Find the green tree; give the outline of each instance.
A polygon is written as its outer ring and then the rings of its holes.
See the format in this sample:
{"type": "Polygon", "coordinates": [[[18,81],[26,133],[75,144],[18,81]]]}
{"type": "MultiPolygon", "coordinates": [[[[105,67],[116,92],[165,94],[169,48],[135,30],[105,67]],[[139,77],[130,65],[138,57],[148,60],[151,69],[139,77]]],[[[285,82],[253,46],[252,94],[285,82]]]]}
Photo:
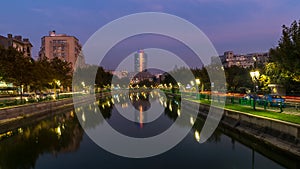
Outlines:
{"type": "Polygon", "coordinates": [[[231,66],[233,67],[226,68],[225,71],[227,85],[228,91],[236,92],[240,92],[239,89],[240,88],[252,88],[253,84],[251,80],[250,74],[249,73],[250,71],[251,70],[236,66],[231,66]]]}
{"type": "MultiPolygon", "coordinates": [[[[6,49],[2,48],[0,50],[0,70],[1,80],[3,80],[7,82],[12,83],[17,86],[22,90],[23,86],[31,85],[33,81],[33,75],[34,61],[33,59],[28,57],[24,57],[23,53],[19,52],[15,49],[14,48],[10,48],[6,49]]],[[[23,90],[20,91],[20,92],[22,98],[23,90]]]]}
{"type": "Polygon", "coordinates": [[[1,79],[7,82],[11,82],[14,80],[12,76],[15,66],[17,66],[16,63],[16,57],[21,57],[21,53],[20,53],[13,48],[7,48],[9,49],[2,48],[0,45],[0,73],[1,79]]]}
{"type": "Polygon", "coordinates": [[[175,86],[179,83],[180,83],[184,85],[189,84],[191,80],[195,79],[194,78],[189,76],[191,71],[189,68],[182,67],[171,71],[167,73],[166,74],[165,78],[163,82],[164,83],[169,85],[170,82],[174,87],[175,84],[175,86]],[[177,82],[174,78],[176,77],[178,81],[177,82]]]}
{"type": "Polygon", "coordinates": [[[72,70],[71,63],[64,61],[58,58],[55,58],[50,61],[50,74],[52,81],[48,82],[53,84],[52,85],[52,86],[57,87],[61,86],[68,87],[66,86],[71,86],[72,76],[72,70]]]}
{"type": "Polygon", "coordinates": [[[202,87],[203,86],[203,91],[204,90],[211,90],[211,84],[209,76],[206,68],[204,66],[202,69],[196,68],[198,69],[192,69],[192,71],[195,77],[196,78],[200,79],[201,87],[199,86],[199,89],[200,91],[202,87]]]}
{"type": "Polygon", "coordinates": [[[300,22],[294,21],[289,28],[283,24],[282,29],[282,35],[279,41],[278,46],[270,50],[270,62],[266,65],[265,70],[265,75],[269,77],[271,83],[281,84],[281,85],[285,86],[286,90],[289,94],[300,93],[300,35],[300,22]]]}
{"type": "Polygon", "coordinates": [[[277,47],[273,49],[270,49],[271,62],[272,62],[277,65],[275,66],[277,70],[276,69],[277,76],[286,75],[282,77],[279,78],[282,79],[282,78],[286,79],[283,83],[290,80],[300,82],[300,22],[295,21],[290,25],[292,26],[288,27],[284,25],[282,27],[282,34],[281,38],[277,47]]]}
{"type": "Polygon", "coordinates": [[[52,68],[50,64],[50,61],[46,58],[40,58],[36,61],[35,62],[33,71],[34,75],[32,78],[35,80],[33,80],[32,89],[36,91],[40,91],[40,92],[44,90],[48,87],[49,87],[49,81],[50,83],[53,79],[53,77],[52,72],[53,72],[52,68]]]}
{"type": "Polygon", "coordinates": [[[95,83],[98,87],[103,87],[109,84],[110,86],[111,84],[112,78],[112,74],[106,71],[101,67],[99,67],[95,65],[88,65],[84,67],[80,67],[76,68],[76,69],[73,76],[73,80],[74,84],[73,84],[76,89],[74,90],[78,91],[82,89],[83,88],[89,87],[94,88],[95,83]],[[93,77],[96,71],[96,77],[92,78],[91,77],[92,75],[93,77]]]}
{"type": "MultiPolygon", "coordinates": [[[[101,67],[98,67],[97,73],[96,75],[95,84],[100,87],[102,87],[106,85],[111,84],[112,79],[113,75],[110,73],[106,71],[101,67]]],[[[124,82],[127,82],[127,79],[126,81],[124,82]]],[[[127,85],[129,84],[128,82],[127,85]]],[[[129,81],[129,78],[128,80],[129,81]]]]}

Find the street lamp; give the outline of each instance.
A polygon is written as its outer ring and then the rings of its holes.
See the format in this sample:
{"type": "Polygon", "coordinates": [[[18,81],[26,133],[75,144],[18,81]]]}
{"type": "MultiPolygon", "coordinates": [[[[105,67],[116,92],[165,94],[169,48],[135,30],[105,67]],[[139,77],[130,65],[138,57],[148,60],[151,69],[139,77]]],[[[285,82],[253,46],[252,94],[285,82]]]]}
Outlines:
{"type": "MultiPolygon", "coordinates": [[[[59,99],[60,86],[61,84],[60,80],[54,80],[59,89],[59,91],[57,95],[57,99],[59,99]]],[[[55,93],[56,95],[56,90],[55,93]]]]}
{"type": "Polygon", "coordinates": [[[200,79],[196,78],[198,79],[195,79],[196,84],[199,85],[200,85],[200,79]]]}
{"type": "Polygon", "coordinates": [[[54,94],[53,99],[54,97],[55,101],[57,97],[59,99],[59,94],[58,97],[56,96],[57,94],[56,90],[56,86],[58,86],[60,90],[61,81],[60,83],[60,80],[54,79],[53,80],[53,81],[49,83],[49,85],[53,85],[54,89],[54,94]]]}
{"type": "Polygon", "coordinates": [[[200,84],[201,83],[199,78],[196,78],[195,80],[197,87],[198,91],[197,92],[197,98],[200,98],[199,94],[199,90],[200,84]]]}
{"type": "MultiPolygon", "coordinates": [[[[254,84],[254,93],[255,95],[257,91],[256,90],[256,84],[258,81],[258,79],[260,75],[259,71],[255,70],[257,71],[252,71],[251,70],[250,75],[254,84]]],[[[254,94],[253,101],[253,109],[256,110],[255,106],[256,102],[256,98],[254,97],[256,97],[254,94]]]]}
{"type": "Polygon", "coordinates": [[[256,92],[255,88],[257,87],[255,86],[257,82],[260,75],[260,72],[256,70],[257,71],[251,71],[250,74],[251,77],[253,82],[254,82],[254,92],[256,92]]]}
{"type": "Polygon", "coordinates": [[[83,88],[83,92],[85,92],[85,86],[86,86],[84,81],[82,81],[81,84],[83,88]]]}
{"type": "Polygon", "coordinates": [[[189,82],[192,84],[190,85],[194,86],[195,85],[193,80],[189,82]]]}

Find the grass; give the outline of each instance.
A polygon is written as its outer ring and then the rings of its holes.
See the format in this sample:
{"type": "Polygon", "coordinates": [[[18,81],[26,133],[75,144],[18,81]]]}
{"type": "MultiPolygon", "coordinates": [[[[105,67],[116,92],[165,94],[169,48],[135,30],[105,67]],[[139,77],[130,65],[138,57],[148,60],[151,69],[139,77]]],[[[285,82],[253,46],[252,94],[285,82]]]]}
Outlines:
{"type": "MultiPolygon", "coordinates": [[[[265,110],[261,107],[258,104],[255,111],[253,108],[249,106],[245,105],[241,105],[238,103],[234,104],[226,103],[225,107],[223,108],[227,109],[232,110],[259,116],[279,120],[296,124],[300,124],[300,116],[291,114],[278,113],[280,112],[279,108],[270,109],[270,107],[266,110],[265,110]]],[[[196,102],[207,105],[209,105],[211,104],[211,100],[203,99],[200,100],[196,99],[186,99],[188,100],[196,102]]],[[[219,104],[221,106],[218,106],[217,102],[214,102],[214,106],[215,104],[217,107],[223,106],[224,103],[219,104]]],[[[168,91],[164,91],[167,93],[173,93],[168,91]]]]}
{"type": "MultiPolygon", "coordinates": [[[[267,110],[262,109],[258,108],[255,110],[253,110],[253,108],[248,106],[244,106],[236,104],[226,104],[224,108],[226,109],[238,111],[250,114],[259,116],[264,117],[275,119],[287,122],[295,123],[296,124],[300,124],[300,116],[289,114],[279,113],[279,110],[278,112],[267,110]]],[[[201,100],[189,99],[192,101],[197,102],[203,104],[210,105],[211,101],[205,100],[201,100]]]]}

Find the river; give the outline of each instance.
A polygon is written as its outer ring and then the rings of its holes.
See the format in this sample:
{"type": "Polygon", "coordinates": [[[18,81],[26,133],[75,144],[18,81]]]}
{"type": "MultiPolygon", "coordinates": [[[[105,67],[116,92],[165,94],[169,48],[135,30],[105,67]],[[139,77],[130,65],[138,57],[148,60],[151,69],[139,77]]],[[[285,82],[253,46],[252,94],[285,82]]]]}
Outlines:
{"type": "MultiPolygon", "coordinates": [[[[75,110],[71,108],[67,108],[58,113],[53,112],[46,117],[26,123],[20,123],[20,126],[4,132],[0,136],[0,169],[25,169],[29,168],[44,169],[88,169],[141,168],[146,169],[171,168],[175,169],[184,168],[199,168],[220,169],[224,168],[239,169],[249,169],[253,168],[260,169],[300,168],[299,158],[287,155],[283,153],[267,148],[261,143],[256,143],[251,140],[228,129],[220,127],[216,130],[209,140],[204,143],[200,144],[197,132],[201,130],[204,120],[200,118],[195,119],[194,126],[183,140],[177,145],[168,151],[159,155],[147,158],[130,158],[118,156],[107,151],[98,146],[85,132],[79,122],[80,115],[76,116],[75,110]]],[[[131,137],[141,138],[145,138],[159,134],[169,128],[177,118],[184,118],[184,115],[177,110],[180,108],[180,101],[173,98],[162,100],[154,97],[152,100],[161,104],[164,108],[164,112],[154,121],[150,123],[143,123],[143,120],[146,116],[141,109],[147,109],[151,106],[149,103],[149,99],[152,95],[148,93],[143,93],[139,94],[135,93],[129,102],[123,101],[124,96],[115,95],[113,96],[109,95],[100,99],[97,104],[105,120],[117,131],[131,137]],[[128,105],[132,105],[137,109],[133,112],[133,117],[136,117],[137,122],[132,122],[123,118],[115,107],[118,106],[127,109],[128,105]]],[[[101,127],[101,120],[94,124],[89,124],[91,128],[101,127]]],[[[121,139],[118,144],[122,144],[121,139]]],[[[84,105],[88,107],[92,105],[84,105]]]]}

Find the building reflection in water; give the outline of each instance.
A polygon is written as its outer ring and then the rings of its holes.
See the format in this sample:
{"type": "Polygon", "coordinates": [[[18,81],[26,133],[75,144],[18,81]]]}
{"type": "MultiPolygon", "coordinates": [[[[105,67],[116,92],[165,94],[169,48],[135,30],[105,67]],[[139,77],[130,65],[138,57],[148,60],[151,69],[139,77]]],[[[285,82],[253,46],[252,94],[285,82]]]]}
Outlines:
{"type": "Polygon", "coordinates": [[[150,107],[151,105],[149,99],[150,99],[149,97],[150,93],[140,92],[142,93],[130,93],[131,103],[134,106],[135,110],[135,121],[139,123],[139,127],[142,128],[144,127],[144,124],[147,119],[147,113],[145,113],[150,107]]]}
{"type": "Polygon", "coordinates": [[[139,107],[139,118],[140,128],[144,128],[143,127],[144,120],[143,122],[144,119],[143,112],[143,107],[141,104],[139,107]]]}

